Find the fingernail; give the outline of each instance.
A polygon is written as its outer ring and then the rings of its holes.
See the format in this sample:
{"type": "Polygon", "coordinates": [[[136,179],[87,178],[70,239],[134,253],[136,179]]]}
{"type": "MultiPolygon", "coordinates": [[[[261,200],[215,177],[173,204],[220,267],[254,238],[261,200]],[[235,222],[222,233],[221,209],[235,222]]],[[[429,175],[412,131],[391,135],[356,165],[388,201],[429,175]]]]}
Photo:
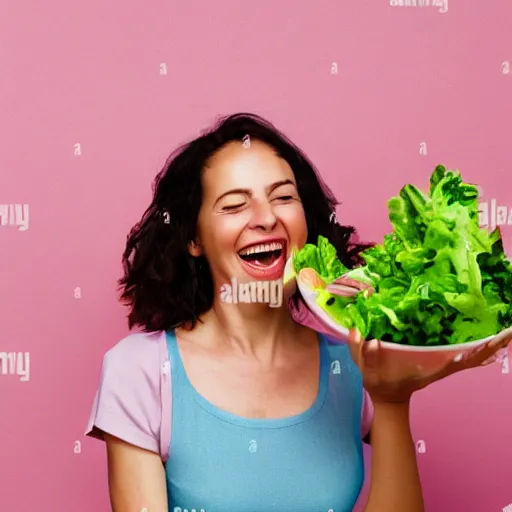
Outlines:
{"type": "Polygon", "coordinates": [[[372,351],[377,350],[378,348],[378,341],[374,339],[368,342],[368,349],[372,351]]]}
{"type": "Polygon", "coordinates": [[[461,361],[463,357],[463,355],[464,354],[460,353],[456,355],[453,359],[454,362],[457,363],[461,361]]]}
{"type": "Polygon", "coordinates": [[[498,345],[502,341],[499,336],[495,336],[490,342],[488,342],[487,346],[490,348],[492,348],[498,345]]]}

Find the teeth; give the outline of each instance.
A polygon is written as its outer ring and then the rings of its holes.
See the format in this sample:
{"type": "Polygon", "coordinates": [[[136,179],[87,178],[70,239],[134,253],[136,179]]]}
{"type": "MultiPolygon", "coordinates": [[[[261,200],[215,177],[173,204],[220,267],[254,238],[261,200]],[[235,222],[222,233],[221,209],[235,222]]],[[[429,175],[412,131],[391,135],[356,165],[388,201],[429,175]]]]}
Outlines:
{"type": "Polygon", "coordinates": [[[268,244],[261,244],[252,246],[248,248],[244,249],[239,252],[240,255],[249,255],[259,253],[274,251],[278,250],[283,249],[283,243],[279,242],[275,242],[268,244]]]}

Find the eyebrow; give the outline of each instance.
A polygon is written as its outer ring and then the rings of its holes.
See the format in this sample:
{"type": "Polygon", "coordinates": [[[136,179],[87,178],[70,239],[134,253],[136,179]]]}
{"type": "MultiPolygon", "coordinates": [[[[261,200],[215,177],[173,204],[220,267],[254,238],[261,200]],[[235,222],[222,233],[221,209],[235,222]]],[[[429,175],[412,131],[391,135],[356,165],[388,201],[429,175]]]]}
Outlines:
{"type": "MultiPolygon", "coordinates": [[[[236,194],[251,195],[252,191],[246,188],[239,188],[235,189],[232,189],[225,192],[219,196],[216,200],[214,204],[215,205],[223,198],[228,195],[232,194],[236,194]]],[[[267,187],[267,193],[271,193],[276,189],[284,185],[291,185],[296,186],[294,182],[289,179],[284,179],[286,180],[281,180],[274,183],[267,187]]]]}

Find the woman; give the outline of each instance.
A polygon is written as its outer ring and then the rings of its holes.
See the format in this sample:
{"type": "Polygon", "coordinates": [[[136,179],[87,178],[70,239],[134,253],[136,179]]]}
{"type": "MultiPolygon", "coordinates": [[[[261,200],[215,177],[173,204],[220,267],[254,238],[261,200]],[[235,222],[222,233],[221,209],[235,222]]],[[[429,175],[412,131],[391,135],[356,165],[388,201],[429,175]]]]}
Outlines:
{"type": "Polygon", "coordinates": [[[124,259],[123,298],[130,306],[129,327],[140,326],[144,332],[128,336],[107,352],[87,434],[106,440],[111,501],[114,512],[292,512],[348,512],[355,506],[363,481],[362,436],[372,443],[373,461],[367,512],[416,512],[424,509],[409,421],[409,403],[413,392],[458,370],[482,364],[510,340],[510,330],[496,338],[496,343],[462,361],[450,364],[437,375],[421,375],[410,369],[393,370],[379,355],[379,342],[363,343],[355,332],[348,345],[333,344],[295,294],[284,307],[269,307],[267,303],[235,304],[222,301],[219,291],[226,283],[279,280],[292,249],[324,235],[336,246],[340,260],[349,268],[359,263],[358,254],[363,247],[352,241],[353,229],[333,222],[336,201],[304,154],[267,122],[254,115],[239,114],[227,118],[173,155],[156,181],[153,201],[128,238],[124,259]]]}

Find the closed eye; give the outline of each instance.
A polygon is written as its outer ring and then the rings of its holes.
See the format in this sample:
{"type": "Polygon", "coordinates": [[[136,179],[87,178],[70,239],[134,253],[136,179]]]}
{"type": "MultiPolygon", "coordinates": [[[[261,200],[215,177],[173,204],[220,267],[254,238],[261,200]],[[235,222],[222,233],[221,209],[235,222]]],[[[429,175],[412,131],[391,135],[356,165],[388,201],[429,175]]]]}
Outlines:
{"type": "Polygon", "coordinates": [[[229,211],[237,209],[243,206],[244,206],[245,203],[241,203],[241,204],[225,206],[221,209],[224,211],[229,211]]]}
{"type": "MultiPolygon", "coordinates": [[[[233,211],[242,207],[246,204],[244,203],[240,203],[240,204],[224,206],[222,209],[224,211],[233,211]]],[[[295,197],[291,195],[283,195],[285,196],[280,196],[277,198],[278,200],[287,201],[291,200],[295,197]]]]}

